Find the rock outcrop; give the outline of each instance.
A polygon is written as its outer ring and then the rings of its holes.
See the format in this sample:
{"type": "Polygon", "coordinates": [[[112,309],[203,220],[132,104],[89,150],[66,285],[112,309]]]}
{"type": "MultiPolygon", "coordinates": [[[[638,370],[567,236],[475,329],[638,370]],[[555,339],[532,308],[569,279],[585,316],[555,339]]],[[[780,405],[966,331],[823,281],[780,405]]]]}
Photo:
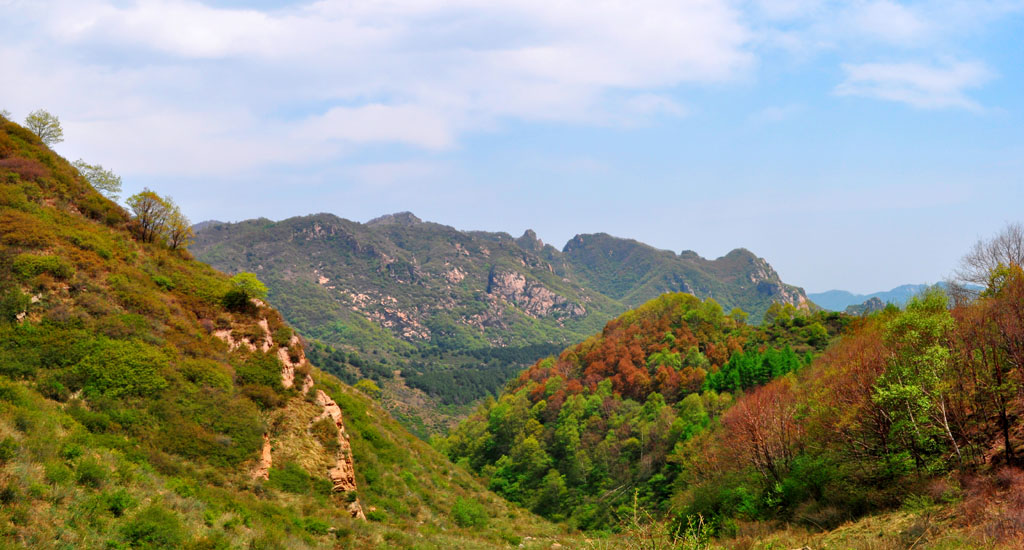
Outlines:
{"type": "MultiPolygon", "coordinates": [[[[321,390],[317,390],[316,403],[323,408],[323,414],[316,419],[331,418],[337,428],[337,440],[339,447],[335,466],[329,469],[328,474],[335,492],[356,492],[356,485],[354,463],[350,444],[345,429],[342,417],[342,412],[337,403],[321,390]]],[[[365,520],[365,516],[357,498],[348,505],[348,510],[352,517],[365,520]]]]}
{"type": "MultiPolygon", "coordinates": [[[[314,419],[311,424],[326,418],[330,418],[337,430],[338,450],[332,460],[333,464],[326,473],[335,492],[349,493],[355,496],[356,487],[354,463],[351,447],[344,425],[341,409],[333,399],[321,390],[316,390],[315,402],[322,410],[321,414],[314,419]]],[[[257,323],[261,333],[259,338],[237,339],[232,335],[232,329],[214,330],[213,335],[227,343],[232,351],[242,348],[252,352],[270,353],[275,345],[267,318],[261,318],[257,323]]],[[[298,336],[293,334],[287,345],[277,345],[276,354],[282,365],[281,382],[285,389],[294,388],[296,369],[306,365],[307,361],[298,336]]],[[[269,480],[273,459],[273,443],[270,433],[264,433],[260,456],[252,472],[253,479],[269,480]]],[[[352,517],[365,520],[365,515],[357,497],[347,505],[347,510],[352,517]]],[[[301,392],[304,397],[314,387],[315,382],[310,374],[306,373],[302,381],[301,392]]]]}
{"type": "Polygon", "coordinates": [[[533,281],[528,281],[524,275],[515,271],[491,270],[486,291],[488,295],[502,298],[520,308],[528,315],[535,318],[559,315],[566,317],[577,317],[585,314],[586,310],[582,307],[553,292],[541,284],[533,281]]]}
{"type": "Polygon", "coordinates": [[[253,478],[258,479],[269,480],[269,472],[272,465],[272,446],[269,433],[264,433],[263,438],[263,442],[259,462],[253,472],[253,478]]]}

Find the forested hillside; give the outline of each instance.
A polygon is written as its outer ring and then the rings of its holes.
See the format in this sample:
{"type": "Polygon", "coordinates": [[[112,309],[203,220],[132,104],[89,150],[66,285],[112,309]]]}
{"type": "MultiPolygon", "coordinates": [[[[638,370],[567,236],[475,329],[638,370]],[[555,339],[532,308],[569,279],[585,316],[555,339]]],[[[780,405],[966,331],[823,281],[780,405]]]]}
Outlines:
{"type": "Polygon", "coordinates": [[[808,308],[802,289],[783,284],[768,262],[740,248],[717,260],[706,260],[689,251],[680,255],[604,234],[576,236],[560,251],[541,242],[531,230],[516,239],[505,233],[464,232],[401,212],[361,224],[326,214],[287,219],[279,222],[262,219],[231,224],[203,223],[191,249],[201,259],[227,272],[253,271],[268,284],[271,299],[304,336],[319,342],[314,351],[322,367],[350,382],[366,376],[383,388],[383,401],[392,413],[421,435],[442,431],[462,406],[499,391],[520,369],[593,333],[614,316],[664,292],[682,291],[717,299],[726,309],[741,308],[757,323],[774,301],[808,308]]]}
{"type": "Polygon", "coordinates": [[[718,425],[719,418],[742,392],[804,368],[849,321],[839,314],[807,314],[789,306],[772,308],[769,324],[758,327],[746,324],[738,311],[728,316],[714,300],[702,301],[690,294],[667,294],[611,321],[600,334],[539,362],[519,375],[500,399],[488,401],[443,442],[451,458],[485,475],[494,491],[551,519],[566,519],[583,530],[616,526],[632,506],[635,492],[643,506],[667,514],[683,473],[676,457],[695,438],[718,425]]]}
{"type": "Polygon", "coordinates": [[[937,286],[910,300],[904,311],[892,306],[859,319],[821,311],[810,316],[791,307],[773,306],[762,326],[749,326],[714,303],[686,295],[665,295],[610,322],[601,334],[525,370],[500,398],[486,402],[442,443],[451,458],[484,475],[493,490],[546,516],[592,531],[636,521],[638,506],[667,522],[661,539],[688,549],[695,533],[713,533],[723,545],[816,540],[853,548],[1017,548],[1024,537],[1021,459],[1024,443],[1024,273],[1020,266],[1022,246],[1002,247],[980,246],[968,258],[988,282],[981,292],[954,286],[953,299],[937,286]],[[780,525],[807,530],[801,535],[773,534],[780,525]],[[863,538],[875,524],[875,546],[863,538]]]}
{"type": "MultiPolygon", "coordinates": [[[[540,538],[554,534],[552,526],[502,501],[397,423],[363,393],[316,369],[305,357],[303,344],[275,310],[258,299],[262,285],[250,274],[231,278],[191,258],[162,217],[150,215],[172,202],[148,190],[130,198],[131,214],[93,189],[73,166],[52,152],[31,131],[0,118],[0,546],[34,548],[360,548],[364,547],[489,548],[519,544],[521,532],[540,538]]],[[[551,540],[541,539],[526,544],[548,548],[551,540]]]]}

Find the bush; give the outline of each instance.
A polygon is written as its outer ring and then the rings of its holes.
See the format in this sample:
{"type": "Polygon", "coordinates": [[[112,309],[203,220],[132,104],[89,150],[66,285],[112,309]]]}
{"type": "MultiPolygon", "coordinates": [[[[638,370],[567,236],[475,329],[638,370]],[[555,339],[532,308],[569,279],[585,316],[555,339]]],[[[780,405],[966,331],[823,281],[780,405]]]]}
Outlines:
{"type": "Polygon", "coordinates": [[[86,392],[99,394],[109,397],[132,396],[142,396],[153,397],[168,385],[159,374],[169,363],[167,356],[160,350],[141,342],[101,339],[93,351],[84,358],[76,367],[77,372],[84,380],[86,392]]]}
{"type": "Polygon", "coordinates": [[[17,288],[11,288],[0,296],[0,321],[13,322],[16,320],[18,315],[27,310],[30,304],[30,297],[17,288]]]}
{"type": "Polygon", "coordinates": [[[48,462],[44,468],[45,479],[51,483],[61,485],[69,482],[72,478],[72,471],[64,464],[60,462],[48,462]]]}
{"type": "Polygon", "coordinates": [[[338,435],[338,428],[334,421],[329,417],[324,417],[313,424],[310,428],[312,434],[324,447],[328,452],[337,452],[339,448],[338,435]]]}
{"type": "Polygon", "coordinates": [[[66,386],[59,381],[56,377],[49,376],[39,381],[36,385],[36,390],[43,396],[57,401],[64,402],[70,398],[70,392],[66,386]]]}
{"type": "Polygon", "coordinates": [[[69,461],[73,460],[79,457],[83,454],[83,449],[78,445],[73,443],[69,443],[64,445],[61,449],[59,453],[62,458],[69,461]]]}
{"type": "Polygon", "coordinates": [[[361,379],[354,386],[355,388],[373,399],[379,398],[381,394],[381,389],[373,380],[367,379],[361,379]]]}
{"type": "Polygon", "coordinates": [[[134,501],[127,491],[122,488],[112,493],[103,494],[104,507],[116,517],[120,517],[133,505],[134,501]]]}
{"type": "Polygon", "coordinates": [[[12,270],[17,277],[22,280],[27,280],[42,274],[47,273],[58,279],[67,279],[74,275],[74,269],[63,259],[56,256],[28,254],[15,255],[12,265],[12,270]]]}
{"type": "Polygon", "coordinates": [[[283,347],[288,345],[293,335],[291,328],[287,326],[282,326],[273,332],[273,342],[277,345],[283,347]]]}
{"type": "Polygon", "coordinates": [[[105,482],[109,473],[107,469],[97,461],[91,458],[84,458],[79,463],[76,469],[76,480],[80,485],[96,488],[101,487],[105,482]]]}
{"type": "Polygon", "coordinates": [[[254,308],[247,295],[243,292],[239,290],[230,290],[221,298],[221,304],[230,311],[241,312],[251,312],[254,308]]]}
{"type": "Polygon", "coordinates": [[[48,172],[47,168],[39,162],[28,158],[20,157],[13,157],[9,158],[0,159],[0,172],[8,171],[18,174],[21,179],[27,181],[35,181],[46,176],[48,172]]]}
{"type": "Polygon", "coordinates": [[[175,286],[174,282],[168,277],[159,275],[152,277],[155,284],[162,289],[166,291],[174,290],[175,286]]]}
{"type": "Polygon", "coordinates": [[[16,457],[18,448],[16,440],[12,437],[9,436],[0,441],[0,464],[3,464],[11,460],[16,457]]]}
{"type": "Polygon", "coordinates": [[[269,475],[269,485],[283,491],[298,494],[307,494],[311,491],[312,485],[312,479],[306,471],[298,465],[289,461],[281,468],[275,468],[270,470],[269,475]]]}
{"type": "Polygon", "coordinates": [[[466,499],[459,497],[456,501],[451,511],[452,517],[456,524],[462,527],[482,527],[486,525],[488,516],[485,510],[481,504],[473,499],[466,499]]]}
{"type": "Polygon", "coordinates": [[[186,533],[179,520],[175,514],[159,505],[151,505],[137,514],[131,521],[122,528],[122,534],[130,547],[152,549],[175,549],[182,546],[186,539],[186,533]]]}
{"type": "Polygon", "coordinates": [[[282,390],[281,381],[282,364],[275,354],[253,353],[241,365],[236,368],[236,373],[238,381],[244,384],[253,384],[271,387],[276,390],[282,390]]]}
{"type": "Polygon", "coordinates": [[[326,522],[315,518],[306,518],[304,522],[304,527],[306,531],[314,535],[320,535],[320,536],[328,534],[330,525],[326,522]]]}

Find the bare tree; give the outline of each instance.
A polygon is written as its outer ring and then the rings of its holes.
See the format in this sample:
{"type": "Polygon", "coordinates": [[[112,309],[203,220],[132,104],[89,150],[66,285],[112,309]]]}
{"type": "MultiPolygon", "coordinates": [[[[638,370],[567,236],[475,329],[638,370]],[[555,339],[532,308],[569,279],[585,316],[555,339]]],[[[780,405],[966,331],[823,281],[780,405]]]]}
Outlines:
{"type": "Polygon", "coordinates": [[[999,233],[990,239],[977,241],[970,251],[961,260],[960,265],[955,274],[958,283],[962,286],[969,284],[987,286],[994,271],[1001,266],[1005,267],[1024,265],[1024,226],[1020,223],[1010,223],[999,233]]]}

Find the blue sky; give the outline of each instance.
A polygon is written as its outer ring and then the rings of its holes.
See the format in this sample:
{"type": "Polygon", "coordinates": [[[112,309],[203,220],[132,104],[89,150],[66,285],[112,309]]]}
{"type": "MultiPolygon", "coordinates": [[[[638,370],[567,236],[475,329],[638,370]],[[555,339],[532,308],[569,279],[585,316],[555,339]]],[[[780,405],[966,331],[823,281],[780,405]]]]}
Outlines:
{"type": "Polygon", "coordinates": [[[65,157],[103,164],[123,175],[128,194],[146,186],[173,197],[193,220],[292,216],[324,211],[360,221],[401,209],[456,228],[506,231],[517,235],[529,227],[558,248],[576,233],[603,231],[676,251],[691,249],[712,258],[743,246],[768,259],[786,281],[816,292],[836,287],[863,293],[945,277],[972,242],[1024,217],[1024,0],[919,1],[869,0],[664,0],[623,2],[568,0],[425,0],[272,2],[265,0],[0,0],[0,106],[18,119],[42,107],[62,117],[66,141],[55,147],[65,157]]]}

